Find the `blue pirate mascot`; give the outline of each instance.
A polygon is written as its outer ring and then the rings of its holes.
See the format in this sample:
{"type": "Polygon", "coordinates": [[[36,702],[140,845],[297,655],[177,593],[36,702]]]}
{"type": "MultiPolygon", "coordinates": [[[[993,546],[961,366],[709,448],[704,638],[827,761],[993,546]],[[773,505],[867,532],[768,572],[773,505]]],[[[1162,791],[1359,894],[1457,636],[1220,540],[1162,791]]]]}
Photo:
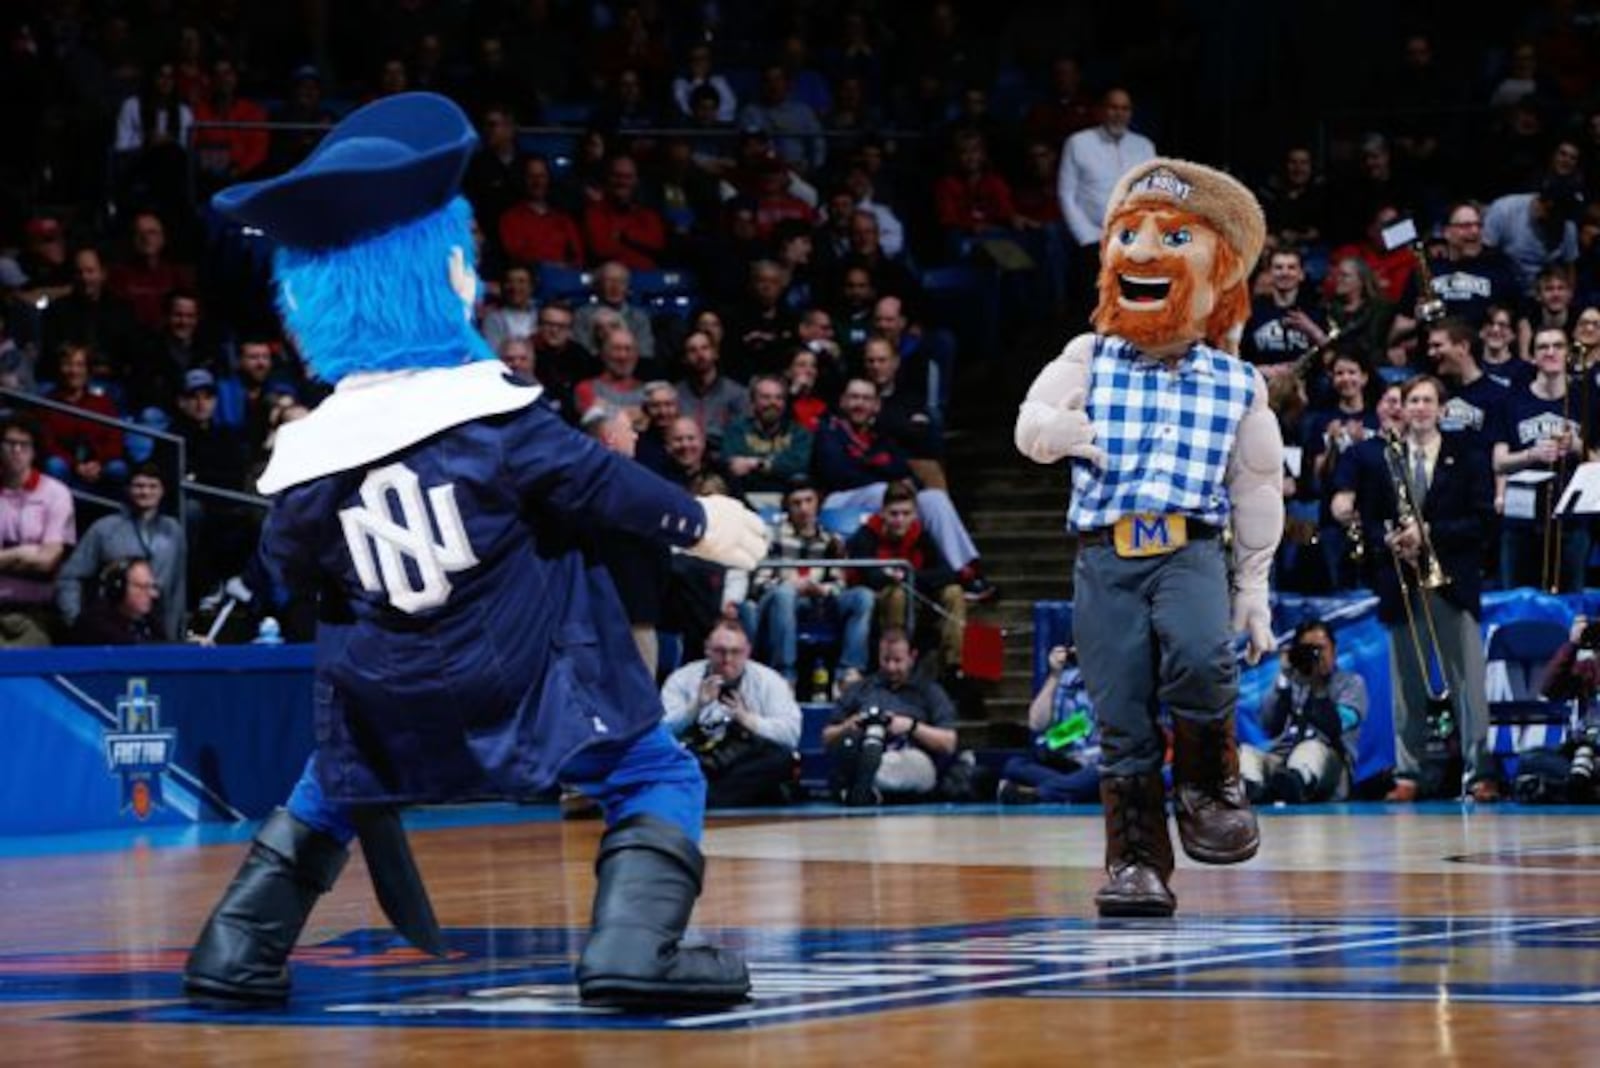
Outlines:
{"type": "Polygon", "coordinates": [[[1253,194],[1227,174],[1188,161],[1156,158],[1124,173],[1108,201],[1094,333],[1077,336],[1037,377],[1021,407],[1015,433],[1017,448],[1040,464],[1070,459],[1073,491],[1067,522],[1079,542],[1074,568],[1076,636],[1082,674],[1100,726],[1102,750],[1100,793],[1106,826],[1106,882],[1095,896],[1098,911],[1105,916],[1171,915],[1177,903],[1168,885],[1174,866],[1162,775],[1165,741],[1156,713],[1165,704],[1173,718],[1173,800],[1180,840],[1188,856],[1206,863],[1239,863],[1256,854],[1260,836],[1239,772],[1235,719],[1238,685],[1233,633],[1245,632],[1250,663],[1272,648],[1267,574],[1282,531],[1282,444],[1261,374],[1233,354],[1249,310],[1249,279],[1264,242],[1264,220],[1253,194]]]}
{"type": "Polygon", "coordinates": [[[694,498],[570,429],[537,402],[541,390],[511,379],[470,325],[475,292],[469,207],[456,191],[477,138],[461,110],[443,97],[418,92],[386,98],[350,114],[295,170],[217,193],[215,208],[277,241],[275,272],[281,314],[313,372],[336,389],[310,416],[283,428],[259,487],[276,498],[263,532],[260,562],[284,587],[318,597],[315,704],[317,747],[286,805],[266,820],[188,959],[184,987],[197,1000],[273,1003],[289,995],[288,957],[317,898],[335,885],[352,838],[360,835],[378,899],[399,931],[424,951],[442,953],[442,938],[398,821],[397,805],[496,795],[518,797],[570,782],[601,802],[608,823],[599,848],[591,934],[576,970],[584,1001],[610,1005],[727,1004],[748,996],[748,970],[736,953],[679,945],[702,881],[703,778],[695,760],[660,727],[662,708],[609,577],[587,549],[593,530],[613,529],[666,542],[713,562],[749,568],[766,552],[765,532],[757,516],[726,497],[694,498]]]}

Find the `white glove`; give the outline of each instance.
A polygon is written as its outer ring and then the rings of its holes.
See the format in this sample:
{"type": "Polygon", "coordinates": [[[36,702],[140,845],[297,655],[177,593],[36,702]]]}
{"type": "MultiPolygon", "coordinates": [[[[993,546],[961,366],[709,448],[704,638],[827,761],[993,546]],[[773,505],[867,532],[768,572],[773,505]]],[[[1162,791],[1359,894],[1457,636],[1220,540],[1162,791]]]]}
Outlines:
{"type": "Polygon", "coordinates": [[[1097,468],[1104,468],[1105,452],[1094,445],[1094,430],[1085,408],[1085,391],[1075,390],[1059,405],[1052,406],[1032,399],[1023,403],[1017,431],[1017,442],[1027,455],[1037,463],[1048,464],[1067,457],[1085,460],[1097,468]]]}
{"type": "Polygon", "coordinates": [[[751,569],[768,553],[768,529],[757,514],[735,499],[720,494],[699,498],[706,515],[706,532],[700,540],[686,550],[691,555],[732,568],[751,569]]]}
{"type": "Polygon", "coordinates": [[[1232,600],[1232,626],[1234,633],[1245,633],[1248,638],[1245,661],[1252,666],[1259,662],[1262,656],[1272,652],[1275,646],[1271,625],[1271,615],[1267,588],[1263,588],[1235,589],[1232,600]]]}

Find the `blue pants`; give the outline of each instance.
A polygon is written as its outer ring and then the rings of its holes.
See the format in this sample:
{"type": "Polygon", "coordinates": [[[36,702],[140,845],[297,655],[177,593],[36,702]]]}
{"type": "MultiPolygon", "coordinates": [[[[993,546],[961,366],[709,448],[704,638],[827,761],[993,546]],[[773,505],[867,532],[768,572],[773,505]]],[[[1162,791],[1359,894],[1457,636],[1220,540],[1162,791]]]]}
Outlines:
{"type": "Polygon", "coordinates": [[[842,640],[838,666],[840,670],[851,669],[865,672],[874,600],[872,591],[864,587],[843,588],[831,599],[800,598],[792,585],[780,583],[763,593],[758,602],[745,601],[739,606],[743,624],[753,640],[759,634],[767,652],[768,662],[790,682],[794,682],[798,652],[798,621],[802,611],[810,613],[834,611],[840,620],[842,640]]]}
{"type": "MultiPolygon", "coordinates": [[[[670,822],[698,844],[703,830],[706,784],[698,763],[664,728],[659,726],[631,742],[591,746],[563,766],[560,777],[602,805],[608,827],[635,815],[648,815],[670,822]]],[[[345,844],[355,837],[348,804],[326,799],[315,776],[316,753],[309,759],[285,806],[294,817],[345,844]]]]}
{"type": "Polygon", "coordinates": [[[1100,770],[1098,765],[1082,767],[1070,772],[1046,765],[1028,755],[1009,758],[1001,774],[1003,778],[1025,784],[1036,789],[1042,801],[1053,803],[1086,803],[1099,801],[1100,770]]]}

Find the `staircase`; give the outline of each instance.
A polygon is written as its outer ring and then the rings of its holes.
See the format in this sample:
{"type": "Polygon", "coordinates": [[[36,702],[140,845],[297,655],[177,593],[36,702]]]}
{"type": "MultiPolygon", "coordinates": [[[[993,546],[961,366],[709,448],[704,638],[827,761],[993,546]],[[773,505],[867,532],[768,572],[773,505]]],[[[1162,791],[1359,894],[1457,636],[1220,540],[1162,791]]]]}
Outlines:
{"type": "MultiPolygon", "coordinates": [[[[977,381],[962,381],[951,422],[957,429],[949,435],[947,464],[953,497],[979,548],[987,576],[1001,588],[1000,600],[969,609],[969,618],[996,624],[1005,630],[1004,676],[996,683],[974,683],[983,695],[981,719],[964,719],[960,724],[964,746],[976,747],[1016,747],[1027,743],[1027,708],[1032,696],[1033,602],[1070,598],[1073,545],[1064,533],[1068,473],[1066,465],[1041,466],[1018,454],[1012,439],[1017,407],[1043,356],[1008,371],[990,370],[977,381]]],[[[1041,345],[1039,352],[1056,351],[1041,345]]]]}

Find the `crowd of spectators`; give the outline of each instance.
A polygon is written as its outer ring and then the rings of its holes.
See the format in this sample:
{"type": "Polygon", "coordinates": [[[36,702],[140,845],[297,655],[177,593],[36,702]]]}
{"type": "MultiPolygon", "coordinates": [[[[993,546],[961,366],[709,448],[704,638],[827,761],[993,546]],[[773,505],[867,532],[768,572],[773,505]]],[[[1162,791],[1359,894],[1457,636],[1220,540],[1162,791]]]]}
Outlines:
{"type": "MultiPolygon", "coordinates": [[[[606,444],[694,490],[738,493],[771,517],[783,554],[820,563],[741,577],[610,548],[617,565],[650,578],[630,612],[646,659],[657,659],[656,630],[685,634],[684,659],[696,659],[717,622],[743,618],[743,639],[793,687],[804,686],[795,630],[818,612],[840,624],[836,673],[852,683],[874,670],[871,634],[901,627],[912,590],[927,601],[921,663],[958,670],[965,605],[997,596],[956,502],[970,495],[943,464],[955,380],[999,338],[1045,324],[1074,333],[1093,297],[1100,220],[1111,183],[1130,163],[1164,150],[1228,164],[1184,141],[1170,84],[1100,30],[1007,57],[988,14],[962,4],[455,3],[403,0],[314,5],[310,24],[270,5],[38,2],[5,12],[7,101],[0,198],[0,384],[51,404],[10,403],[0,507],[0,641],[63,639],[102,589],[160,588],[150,633],[180,639],[195,604],[243,566],[258,509],[174,489],[176,481],[250,493],[280,427],[322,399],[276,319],[258,239],[220,226],[204,207],[215,188],[292,167],[342,113],[375,97],[420,88],[456,98],[482,133],[463,186],[475,213],[481,330],[512,373],[544,386],[546,405],[606,444]],[[930,271],[967,268],[965,300],[930,297],[930,271]],[[830,568],[839,554],[887,561],[883,567],[830,568]]],[[[1311,115],[1251,135],[1281,154],[1255,175],[1271,234],[1242,351],[1266,373],[1292,459],[1283,480],[1292,523],[1276,576],[1279,589],[1318,591],[1363,585],[1331,505],[1347,450],[1402,419],[1392,386],[1425,371],[1447,383],[1443,428],[1467,433],[1494,461],[1501,532],[1483,562],[1492,580],[1523,583],[1543,501],[1530,478],[1590,453],[1600,340],[1600,102],[1591,89],[1595,23],[1561,5],[1537,5],[1500,35],[1447,38],[1394,26],[1358,124],[1311,115]]],[[[1584,581],[1587,529],[1564,527],[1564,585],[1584,581]]]]}

